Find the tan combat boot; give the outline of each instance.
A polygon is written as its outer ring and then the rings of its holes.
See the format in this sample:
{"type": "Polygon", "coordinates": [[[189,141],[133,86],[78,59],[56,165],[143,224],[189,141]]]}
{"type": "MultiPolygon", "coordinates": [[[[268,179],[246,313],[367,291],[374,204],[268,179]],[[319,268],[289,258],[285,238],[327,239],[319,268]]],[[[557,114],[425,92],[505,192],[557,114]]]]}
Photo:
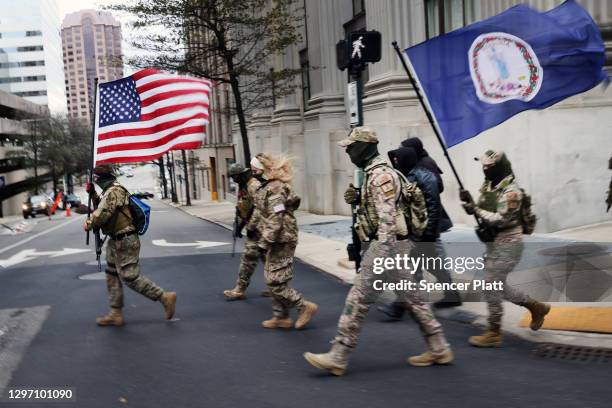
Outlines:
{"type": "Polygon", "coordinates": [[[454,356],[449,344],[447,343],[443,333],[437,333],[427,338],[428,350],[420,355],[408,358],[408,363],[414,366],[423,367],[430,366],[435,364],[444,365],[451,363],[454,358],[454,356]]]}
{"type": "Polygon", "coordinates": [[[176,292],[164,292],[160,300],[164,308],[166,320],[170,320],[174,316],[177,296],[176,292]]]}
{"type": "Polygon", "coordinates": [[[285,329],[291,328],[293,326],[293,322],[291,318],[290,317],[282,318],[273,317],[273,318],[262,322],[262,327],[270,329],[284,328],[285,329]]]}
{"type": "Polygon", "coordinates": [[[124,321],[121,309],[117,308],[111,308],[110,313],[104,316],[96,318],[97,325],[102,326],[117,326],[119,327],[124,325],[124,321]]]}
{"type": "Polygon", "coordinates": [[[304,353],[304,357],[310,364],[319,369],[327,371],[333,375],[338,376],[343,376],[348,365],[348,360],[350,355],[351,349],[337,342],[332,345],[330,352],[319,354],[315,354],[308,352],[304,353]]]}
{"type": "Polygon", "coordinates": [[[523,305],[531,312],[531,319],[530,328],[535,331],[541,328],[544,322],[545,316],[549,313],[551,308],[550,305],[536,301],[531,301],[523,305]]]}
{"type": "Polygon", "coordinates": [[[468,339],[470,344],[476,347],[498,347],[502,345],[502,334],[498,331],[493,330],[489,330],[478,336],[472,336],[468,339]]]}
{"type": "Polygon", "coordinates": [[[263,297],[271,297],[273,296],[272,292],[268,289],[267,289],[263,291],[259,294],[263,297]]]}
{"type": "Polygon", "coordinates": [[[297,329],[303,329],[309,322],[317,311],[319,306],[313,302],[305,301],[304,302],[302,309],[299,313],[298,319],[296,320],[295,327],[297,329]]]}
{"type": "Polygon", "coordinates": [[[246,288],[244,288],[239,284],[237,283],[235,287],[233,289],[225,290],[223,293],[226,299],[226,300],[230,301],[237,300],[242,300],[247,298],[246,293],[246,288]]]}

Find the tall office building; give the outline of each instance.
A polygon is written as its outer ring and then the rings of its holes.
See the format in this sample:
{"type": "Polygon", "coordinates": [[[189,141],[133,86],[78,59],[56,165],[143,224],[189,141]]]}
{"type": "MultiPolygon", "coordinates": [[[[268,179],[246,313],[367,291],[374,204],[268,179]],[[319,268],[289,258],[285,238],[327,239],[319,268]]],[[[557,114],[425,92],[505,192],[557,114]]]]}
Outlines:
{"type": "Polygon", "coordinates": [[[63,48],[64,70],[66,78],[66,94],[68,110],[68,114],[73,117],[90,120],[90,108],[94,101],[94,83],[96,76],[100,82],[106,82],[121,78],[123,74],[121,40],[121,25],[109,12],[89,10],[84,10],[66,15],[61,27],[61,31],[63,48]]]}
{"type": "Polygon", "coordinates": [[[51,111],[59,113],[66,111],[66,103],[64,93],[64,76],[61,59],[61,42],[59,32],[59,14],[55,0],[22,0],[18,1],[0,0],[0,7],[2,11],[0,15],[0,89],[39,104],[48,106],[51,111]]]}

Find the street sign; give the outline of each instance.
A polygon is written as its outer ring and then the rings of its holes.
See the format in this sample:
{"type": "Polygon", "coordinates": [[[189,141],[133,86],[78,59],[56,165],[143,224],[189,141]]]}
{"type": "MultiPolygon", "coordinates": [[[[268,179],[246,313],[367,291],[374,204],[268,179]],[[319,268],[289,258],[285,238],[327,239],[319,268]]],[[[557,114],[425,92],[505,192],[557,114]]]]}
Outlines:
{"type": "Polygon", "coordinates": [[[358,85],[356,81],[351,81],[353,82],[349,82],[347,86],[348,90],[347,95],[348,93],[349,117],[349,122],[351,126],[356,126],[360,124],[359,109],[358,91],[357,87],[358,85]]]}

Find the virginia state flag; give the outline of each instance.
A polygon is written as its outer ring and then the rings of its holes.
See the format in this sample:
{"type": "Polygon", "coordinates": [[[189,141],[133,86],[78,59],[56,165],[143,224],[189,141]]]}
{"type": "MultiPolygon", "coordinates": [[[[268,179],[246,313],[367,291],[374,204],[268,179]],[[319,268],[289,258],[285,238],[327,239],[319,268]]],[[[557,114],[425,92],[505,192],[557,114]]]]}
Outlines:
{"type": "Polygon", "coordinates": [[[605,48],[598,27],[586,10],[572,0],[568,0],[554,9],[541,13],[525,5],[515,6],[500,14],[409,48],[405,51],[432,109],[447,145],[453,146],[497,125],[524,110],[546,108],[570,96],[589,90],[608,77],[604,70],[605,48]]]}

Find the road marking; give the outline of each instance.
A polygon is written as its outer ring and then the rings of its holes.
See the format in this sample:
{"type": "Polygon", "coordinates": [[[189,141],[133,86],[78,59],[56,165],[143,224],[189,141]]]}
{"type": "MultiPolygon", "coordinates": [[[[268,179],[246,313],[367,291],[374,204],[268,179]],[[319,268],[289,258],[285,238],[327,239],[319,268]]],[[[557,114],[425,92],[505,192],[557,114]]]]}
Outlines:
{"type": "Polygon", "coordinates": [[[36,258],[42,256],[48,256],[52,258],[68,255],[72,255],[91,251],[88,249],[83,249],[65,248],[59,251],[49,251],[39,252],[35,249],[29,249],[23,250],[5,260],[0,259],[0,267],[5,268],[19,264],[36,258]]]}
{"type": "Polygon", "coordinates": [[[0,249],[0,254],[30,241],[51,232],[63,227],[67,225],[83,218],[84,217],[76,217],[62,224],[61,224],[40,232],[30,237],[24,239],[15,243],[4,248],[0,249]]]}
{"type": "Polygon", "coordinates": [[[49,313],[50,306],[36,306],[34,307],[15,309],[8,309],[0,310],[0,327],[2,330],[0,345],[0,396],[2,396],[5,388],[9,385],[13,371],[17,368],[24,355],[28,349],[31,342],[40,330],[49,313]]]}
{"type": "Polygon", "coordinates": [[[159,240],[152,240],[153,245],[164,247],[187,247],[206,248],[220,246],[224,245],[228,245],[231,243],[224,242],[202,241],[191,242],[183,243],[169,243],[164,239],[159,240]]]}

